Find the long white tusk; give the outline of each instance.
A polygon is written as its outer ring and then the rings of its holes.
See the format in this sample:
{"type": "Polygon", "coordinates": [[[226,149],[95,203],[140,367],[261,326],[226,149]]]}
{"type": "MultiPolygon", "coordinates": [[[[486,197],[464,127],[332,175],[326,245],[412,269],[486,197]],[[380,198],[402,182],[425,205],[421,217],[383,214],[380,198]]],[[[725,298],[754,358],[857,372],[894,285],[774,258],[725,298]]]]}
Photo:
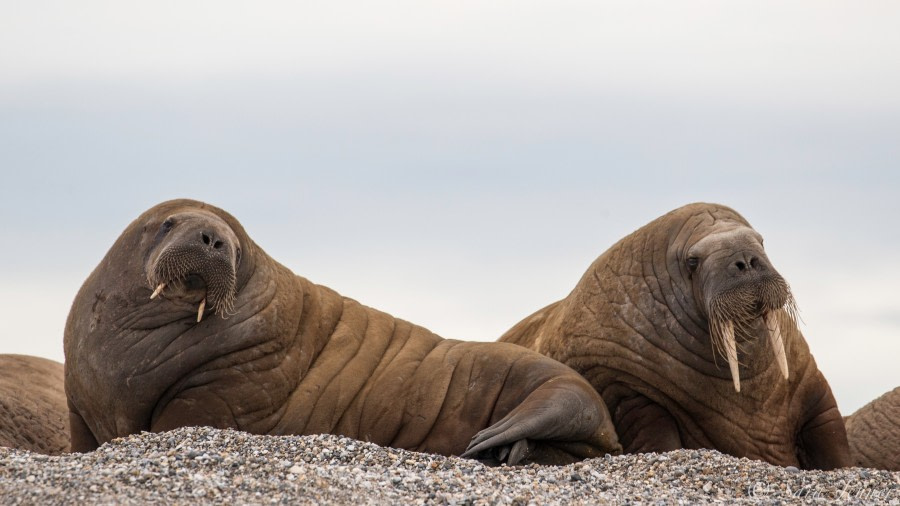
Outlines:
{"type": "Polygon", "coordinates": [[[780,327],[779,319],[776,311],[768,311],[765,316],[765,324],[767,328],[770,343],[777,363],[786,381],[789,377],[789,373],[785,347],[780,327]]]}
{"type": "Polygon", "coordinates": [[[151,300],[157,297],[162,291],[165,288],[166,284],[164,283],[160,283],[151,295],[150,298],[151,300]]]}
{"type": "Polygon", "coordinates": [[[197,323],[201,322],[205,308],[206,304],[206,298],[203,298],[200,303],[197,315],[197,323]]]}
{"type": "Polygon", "coordinates": [[[740,383],[739,368],[736,345],[733,322],[729,320],[725,322],[723,332],[723,339],[725,346],[725,350],[736,392],[740,393],[740,383]]]}

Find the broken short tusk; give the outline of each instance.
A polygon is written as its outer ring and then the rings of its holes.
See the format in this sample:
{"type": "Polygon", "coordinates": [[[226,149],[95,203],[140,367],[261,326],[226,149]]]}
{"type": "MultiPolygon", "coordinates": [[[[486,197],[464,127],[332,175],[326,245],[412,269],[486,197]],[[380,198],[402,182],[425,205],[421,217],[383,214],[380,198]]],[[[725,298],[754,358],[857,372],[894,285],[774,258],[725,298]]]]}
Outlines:
{"type": "Polygon", "coordinates": [[[789,373],[783,337],[781,332],[779,320],[776,311],[769,311],[765,316],[765,324],[767,328],[770,343],[777,363],[785,380],[789,379],[789,373]]]}
{"type": "Polygon", "coordinates": [[[203,298],[200,303],[198,310],[197,317],[197,323],[201,322],[205,308],[206,304],[206,298],[203,298]]]}
{"type": "Polygon", "coordinates": [[[150,297],[151,300],[157,297],[162,291],[165,288],[166,284],[161,282],[153,292],[150,297]]]}
{"type": "Polygon", "coordinates": [[[725,347],[726,357],[728,361],[732,377],[735,390],[739,393],[740,391],[740,379],[737,352],[733,322],[729,320],[725,322],[723,332],[723,338],[725,347]]]}

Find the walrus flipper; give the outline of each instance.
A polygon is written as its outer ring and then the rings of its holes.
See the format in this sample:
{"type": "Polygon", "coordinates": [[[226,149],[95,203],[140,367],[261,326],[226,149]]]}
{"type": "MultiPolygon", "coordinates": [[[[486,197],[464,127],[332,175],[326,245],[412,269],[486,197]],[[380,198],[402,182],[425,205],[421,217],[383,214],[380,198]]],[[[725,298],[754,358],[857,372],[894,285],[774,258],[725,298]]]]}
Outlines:
{"type": "Polygon", "coordinates": [[[532,461],[542,463],[565,464],[610,453],[615,454],[620,453],[621,449],[607,409],[601,398],[591,389],[579,381],[568,378],[556,378],[548,381],[535,390],[517,407],[495,424],[479,432],[474,436],[462,457],[494,460],[511,465],[532,461]]]}

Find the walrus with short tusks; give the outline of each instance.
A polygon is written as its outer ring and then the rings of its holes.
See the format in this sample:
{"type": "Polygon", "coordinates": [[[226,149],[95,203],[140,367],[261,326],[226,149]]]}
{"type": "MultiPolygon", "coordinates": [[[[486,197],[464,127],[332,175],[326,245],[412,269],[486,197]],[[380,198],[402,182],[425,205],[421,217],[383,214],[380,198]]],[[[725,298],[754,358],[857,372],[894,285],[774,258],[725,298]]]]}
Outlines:
{"type": "Polygon", "coordinates": [[[763,248],[763,239],[738,213],[722,205],[690,204],[666,214],[619,241],[596,260],[567,297],[540,310],[511,328],[500,340],[525,346],[561,361],[585,376],[603,397],[625,452],[665,451],[682,448],[711,448],[739,457],[764,460],[777,465],[829,469],[850,465],[845,428],[828,383],[819,370],[795,322],[794,302],[787,283],[774,269],[763,248]]]}
{"type": "Polygon", "coordinates": [[[64,389],[63,364],[47,359],[33,356],[10,354],[1,354],[0,359],[0,446],[25,450],[43,454],[58,455],[69,450],[68,411],[64,389]]]}
{"type": "Polygon", "coordinates": [[[569,368],[540,354],[509,344],[447,341],[423,328],[368,307],[296,275],[270,257],[250,239],[236,219],[221,209],[196,201],[178,200],[156,205],[131,223],[85,282],[72,305],[65,332],[66,382],[74,451],[88,451],[113,438],[143,431],[163,431],[183,426],[203,425],[271,435],[332,433],[399,448],[510,463],[563,463],[621,451],[604,404],[590,384],[569,368]]]}
{"type": "Polygon", "coordinates": [[[864,406],[849,416],[845,418],[845,422],[849,443],[852,465],[856,466],[883,469],[893,471],[900,471],[900,387],[897,387],[864,406]]]}

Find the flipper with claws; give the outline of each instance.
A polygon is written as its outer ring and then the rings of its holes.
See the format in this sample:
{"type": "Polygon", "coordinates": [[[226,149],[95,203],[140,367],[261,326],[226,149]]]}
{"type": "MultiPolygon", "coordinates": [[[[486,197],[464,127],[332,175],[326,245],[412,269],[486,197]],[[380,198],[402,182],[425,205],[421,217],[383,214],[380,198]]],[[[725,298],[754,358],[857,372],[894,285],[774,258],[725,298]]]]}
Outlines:
{"type": "Polygon", "coordinates": [[[566,464],[587,458],[620,453],[622,449],[619,443],[607,409],[602,399],[582,378],[564,377],[551,379],[536,389],[520,404],[499,421],[475,435],[464,453],[463,457],[491,460],[512,465],[534,462],[557,464],[566,464]]]}

